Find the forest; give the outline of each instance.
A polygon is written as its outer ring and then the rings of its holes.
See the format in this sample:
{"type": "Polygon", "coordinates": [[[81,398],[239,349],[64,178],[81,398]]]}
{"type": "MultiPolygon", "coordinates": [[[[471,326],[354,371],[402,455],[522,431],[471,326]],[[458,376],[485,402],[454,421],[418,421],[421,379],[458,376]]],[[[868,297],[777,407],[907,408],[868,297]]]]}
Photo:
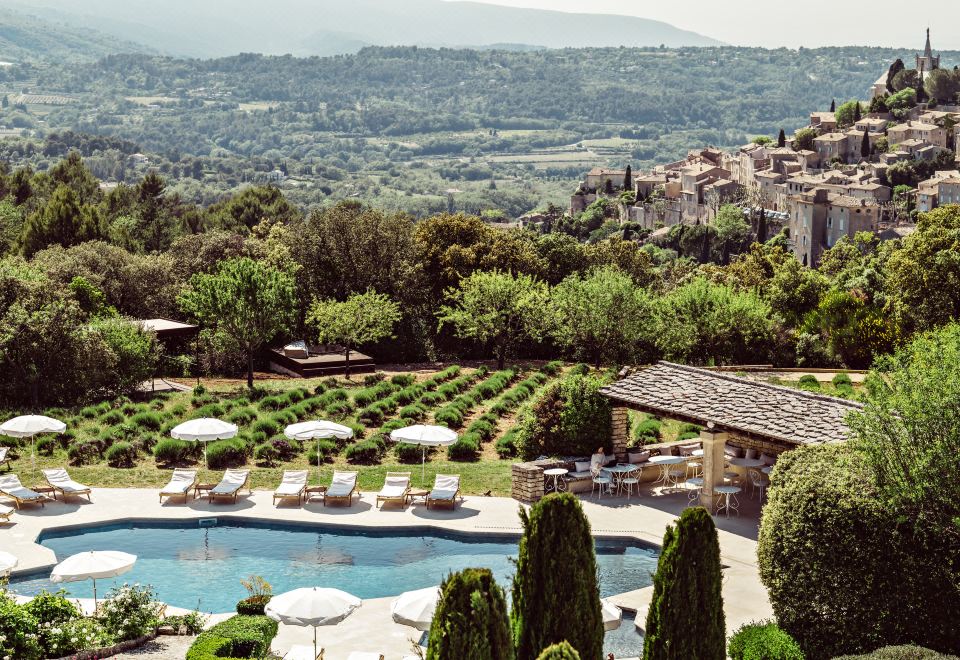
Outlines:
{"type": "Polygon", "coordinates": [[[361,200],[388,211],[405,211],[421,217],[445,211],[515,217],[551,202],[562,204],[584,172],[592,166],[633,164],[634,170],[683,157],[689,149],[708,145],[734,147],[756,136],[803,127],[811,110],[827,108],[832,100],[860,97],[891,61],[907,53],[880,48],[764,49],[736,48],[607,48],[539,50],[529,52],[435,49],[408,47],[369,47],[354,55],[303,58],[248,54],[212,60],[191,60],[132,54],[111,55],[95,62],[23,61],[0,70],[0,123],[21,133],[0,141],[0,158],[45,172],[71,149],[78,149],[94,174],[105,181],[135,183],[149,170],[164,176],[168,189],[193,202],[209,205],[249,184],[276,183],[290,200],[306,210],[348,199],[361,200]],[[60,104],[41,103],[33,95],[57,95],[60,104]],[[143,152],[150,160],[131,158],[143,152]]]}
{"type": "Polygon", "coordinates": [[[166,191],[164,179],[155,173],[105,192],[75,151],[44,173],[18,167],[0,175],[0,372],[14,375],[0,383],[0,405],[61,405],[122,393],[156,370],[170,374],[240,374],[254,367],[263,346],[298,338],[351,344],[383,363],[496,357],[501,366],[510,360],[560,357],[603,365],[642,363],[664,358],[692,364],[758,364],[867,367],[920,332],[943,325],[960,313],[960,265],[954,247],[960,235],[960,206],[947,205],[920,216],[916,232],[900,240],[880,242],[868,234],[837,242],[815,270],[803,266],[785,248],[782,234],[758,244],[753,229],[733,207],[723,207],[715,225],[673,232],[657,245],[625,228],[588,243],[561,229],[550,233],[497,229],[477,216],[443,213],[420,219],[351,201],[303,212],[274,187],[251,187],[209,206],[198,206],[166,191]],[[199,345],[181,355],[162,355],[151,336],[127,321],[161,316],[202,322],[199,345]]]}

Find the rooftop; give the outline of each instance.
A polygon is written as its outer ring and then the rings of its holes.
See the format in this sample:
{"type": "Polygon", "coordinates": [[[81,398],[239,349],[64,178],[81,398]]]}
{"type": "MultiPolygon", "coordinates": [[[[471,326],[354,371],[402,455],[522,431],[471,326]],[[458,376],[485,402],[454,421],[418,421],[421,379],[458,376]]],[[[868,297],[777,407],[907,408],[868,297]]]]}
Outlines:
{"type": "Polygon", "coordinates": [[[611,399],[650,413],[687,420],[703,425],[710,423],[720,430],[768,438],[787,443],[805,445],[845,440],[849,434],[845,419],[850,412],[862,410],[862,405],[849,401],[747,379],[719,372],[661,361],[650,367],[639,370],[616,382],[602,388],[601,392],[611,399]]]}
{"type": "Polygon", "coordinates": [[[825,134],[814,138],[814,142],[830,142],[847,141],[847,136],[843,133],[827,133],[825,134]]]}

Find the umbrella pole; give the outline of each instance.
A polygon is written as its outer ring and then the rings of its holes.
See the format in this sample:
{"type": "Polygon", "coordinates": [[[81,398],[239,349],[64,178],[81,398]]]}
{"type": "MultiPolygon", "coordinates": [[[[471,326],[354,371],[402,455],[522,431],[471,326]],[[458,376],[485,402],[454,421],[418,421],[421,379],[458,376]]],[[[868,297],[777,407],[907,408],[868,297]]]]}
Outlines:
{"type": "Polygon", "coordinates": [[[93,583],[93,587],[94,609],[94,615],[96,615],[97,605],[96,579],[94,578],[92,579],[93,583]]]}
{"type": "Polygon", "coordinates": [[[317,651],[317,628],[318,627],[314,626],[314,637],[313,641],[314,653],[314,659],[316,659],[318,654],[317,651]]]}
{"type": "Polygon", "coordinates": [[[421,483],[425,488],[425,446],[421,446],[422,450],[422,470],[421,483]]]}
{"type": "Polygon", "coordinates": [[[321,464],[320,443],[320,439],[318,436],[317,441],[317,458],[318,464],[317,462],[318,472],[318,480],[322,480],[321,475],[321,464]]]}

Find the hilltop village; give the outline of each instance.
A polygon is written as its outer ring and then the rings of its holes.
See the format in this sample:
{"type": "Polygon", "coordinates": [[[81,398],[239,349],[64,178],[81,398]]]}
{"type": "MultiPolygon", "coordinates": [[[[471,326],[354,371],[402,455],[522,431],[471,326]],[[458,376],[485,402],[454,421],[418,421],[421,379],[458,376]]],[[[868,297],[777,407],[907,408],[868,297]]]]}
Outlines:
{"type": "MultiPolygon", "coordinates": [[[[914,230],[916,215],[943,204],[960,203],[960,177],[956,153],[956,127],[960,120],[957,94],[960,89],[960,72],[940,68],[940,57],[933,54],[928,30],[924,53],[916,55],[912,70],[897,59],[869,90],[870,101],[853,100],[810,114],[809,123],[788,138],[782,129],[777,137],[761,136],[731,152],[709,147],[693,150],[682,160],[661,165],[646,172],[598,168],[589,171],[570,200],[569,215],[574,218],[600,203],[606,215],[655,239],[668,234],[673,226],[710,224],[725,205],[740,207],[759,241],[779,234],[803,265],[816,266],[822,253],[842,238],[868,231],[882,240],[900,238],[914,230]]],[[[533,223],[543,219],[531,216],[533,223]]]]}

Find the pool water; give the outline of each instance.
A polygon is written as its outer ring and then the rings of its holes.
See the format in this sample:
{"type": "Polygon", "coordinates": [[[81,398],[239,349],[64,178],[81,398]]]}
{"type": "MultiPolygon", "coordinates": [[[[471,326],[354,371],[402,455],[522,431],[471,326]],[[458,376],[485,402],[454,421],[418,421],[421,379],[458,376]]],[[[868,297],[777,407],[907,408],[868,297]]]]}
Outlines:
{"type": "MultiPolygon", "coordinates": [[[[276,594],[303,586],[336,587],[362,598],[386,597],[440,583],[449,572],[469,567],[489,567],[508,593],[517,553],[517,537],[442,534],[434,531],[359,531],[328,527],[283,525],[222,520],[201,528],[196,521],[180,523],[131,523],[46,533],[39,542],[54,551],[58,559],[87,550],[119,550],[137,555],[138,560],[131,572],[111,580],[97,580],[98,594],[105,594],[114,584],[135,583],[152,585],[161,601],[180,607],[210,612],[230,612],[246,593],[239,580],[254,574],[266,578],[276,594]]],[[[656,550],[637,541],[621,539],[596,539],[599,585],[604,597],[651,585],[657,562],[656,550]]],[[[63,587],[74,597],[92,597],[91,582],[51,585],[46,574],[12,580],[11,589],[26,596],[63,587]]],[[[629,633],[625,642],[636,654],[634,624],[625,620],[620,631],[611,634],[611,639],[629,633]]]]}

